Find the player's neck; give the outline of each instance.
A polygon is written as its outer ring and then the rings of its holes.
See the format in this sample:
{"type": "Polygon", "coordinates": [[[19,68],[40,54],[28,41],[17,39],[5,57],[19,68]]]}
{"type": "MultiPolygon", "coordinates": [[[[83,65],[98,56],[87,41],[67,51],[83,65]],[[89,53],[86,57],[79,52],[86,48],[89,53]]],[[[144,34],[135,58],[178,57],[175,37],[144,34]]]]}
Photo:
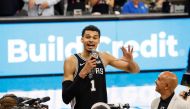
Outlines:
{"type": "Polygon", "coordinates": [[[84,51],[81,53],[81,57],[85,58],[86,59],[90,57],[90,53],[88,51],[84,51]]]}

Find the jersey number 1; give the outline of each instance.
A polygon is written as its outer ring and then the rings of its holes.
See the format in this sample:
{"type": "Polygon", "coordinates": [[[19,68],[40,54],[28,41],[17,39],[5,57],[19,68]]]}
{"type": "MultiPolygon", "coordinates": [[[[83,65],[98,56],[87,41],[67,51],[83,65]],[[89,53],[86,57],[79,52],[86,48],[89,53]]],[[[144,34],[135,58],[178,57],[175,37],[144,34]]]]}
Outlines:
{"type": "Polygon", "coordinates": [[[96,91],[95,85],[95,81],[93,80],[91,80],[91,91],[96,91]]]}

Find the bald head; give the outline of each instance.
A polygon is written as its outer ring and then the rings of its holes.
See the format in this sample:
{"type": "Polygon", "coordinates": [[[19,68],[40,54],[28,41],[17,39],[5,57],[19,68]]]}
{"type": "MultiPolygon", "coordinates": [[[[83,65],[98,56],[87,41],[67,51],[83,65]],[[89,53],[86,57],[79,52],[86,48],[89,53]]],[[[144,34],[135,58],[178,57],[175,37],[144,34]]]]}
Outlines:
{"type": "Polygon", "coordinates": [[[170,91],[174,91],[177,86],[178,82],[177,76],[173,73],[169,71],[163,71],[165,72],[161,72],[161,74],[159,76],[167,85],[170,91]]]}

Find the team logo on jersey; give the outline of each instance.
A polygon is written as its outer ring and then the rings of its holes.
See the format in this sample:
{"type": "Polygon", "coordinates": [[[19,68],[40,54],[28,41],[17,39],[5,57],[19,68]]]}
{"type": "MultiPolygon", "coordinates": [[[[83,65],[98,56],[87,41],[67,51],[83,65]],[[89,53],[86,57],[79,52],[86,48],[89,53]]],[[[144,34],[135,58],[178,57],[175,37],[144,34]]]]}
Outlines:
{"type": "Polygon", "coordinates": [[[95,74],[98,75],[103,75],[104,73],[104,72],[103,68],[96,68],[92,69],[90,73],[88,75],[89,79],[92,79],[95,74]]]}
{"type": "Polygon", "coordinates": [[[78,65],[82,66],[86,63],[81,63],[78,65]]]}
{"type": "Polygon", "coordinates": [[[97,59],[96,64],[100,64],[101,62],[102,61],[98,60],[97,59]]]}

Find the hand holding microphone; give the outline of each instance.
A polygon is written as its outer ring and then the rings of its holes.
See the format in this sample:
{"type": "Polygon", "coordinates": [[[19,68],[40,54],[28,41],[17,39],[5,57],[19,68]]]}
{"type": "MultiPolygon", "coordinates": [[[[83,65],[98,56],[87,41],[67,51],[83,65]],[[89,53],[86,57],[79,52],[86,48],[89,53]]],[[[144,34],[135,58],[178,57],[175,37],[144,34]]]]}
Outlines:
{"type": "Polygon", "coordinates": [[[92,49],[90,54],[91,56],[91,60],[94,60],[95,61],[94,65],[95,63],[95,67],[93,67],[89,73],[88,78],[89,76],[89,79],[93,78],[93,74],[97,73],[96,72],[96,67],[97,63],[96,62],[98,58],[98,54],[97,51],[96,51],[92,49]]]}
{"type": "Polygon", "coordinates": [[[90,75],[89,79],[90,77],[91,79],[91,76],[95,73],[96,63],[98,56],[98,55],[97,51],[96,51],[92,49],[90,55],[91,56],[87,59],[85,64],[83,68],[79,74],[80,77],[84,79],[87,75],[90,75]]]}
{"type": "MultiPolygon", "coordinates": [[[[80,77],[84,79],[90,72],[91,74],[92,69],[96,67],[96,58],[92,56],[90,56],[86,61],[84,67],[83,68],[79,74],[80,77]]],[[[81,63],[81,65],[82,65],[82,64],[81,63]]]]}

